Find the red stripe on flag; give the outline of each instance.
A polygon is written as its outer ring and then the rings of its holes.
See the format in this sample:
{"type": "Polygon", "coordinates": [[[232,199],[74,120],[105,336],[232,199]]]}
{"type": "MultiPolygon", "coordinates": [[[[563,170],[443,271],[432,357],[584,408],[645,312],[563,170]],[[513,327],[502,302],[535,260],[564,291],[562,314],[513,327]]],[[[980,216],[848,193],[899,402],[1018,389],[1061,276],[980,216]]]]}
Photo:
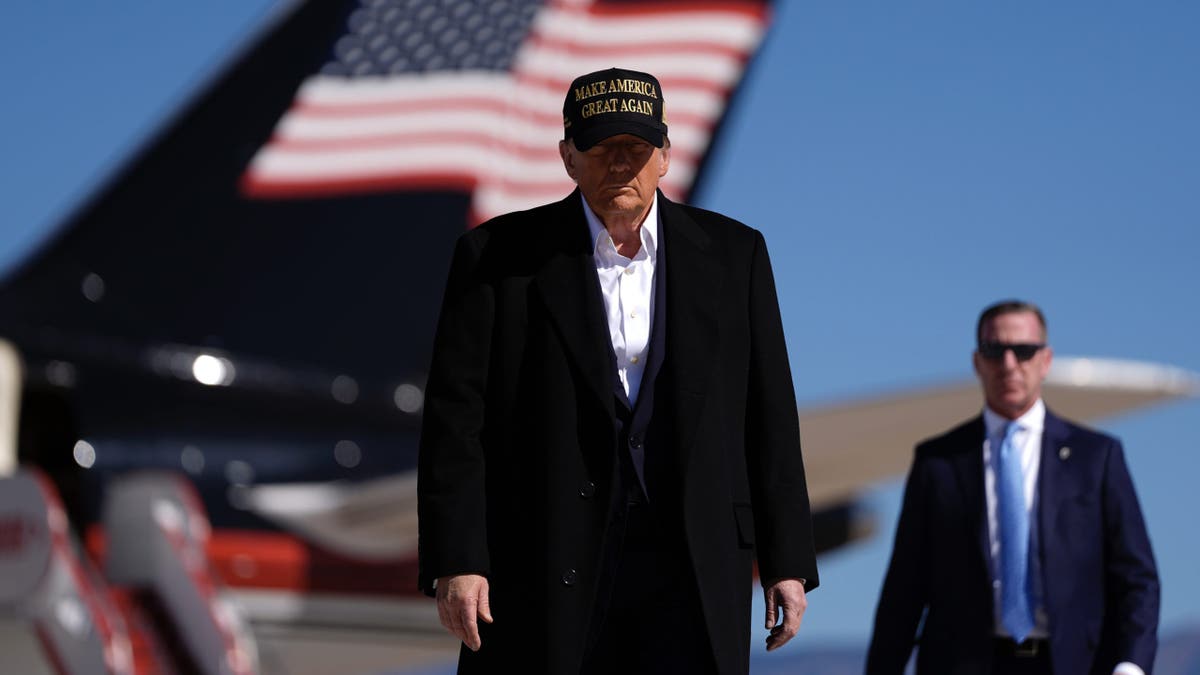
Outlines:
{"type": "MultiPolygon", "coordinates": [[[[517,123],[533,137],[562,138],[561,98],[574,76],[563,73],[564,62],[592,61],[609,54],[626,63],[663,58],[686,66],[655,73],[666,92],[689,92],[666,107],[669,127],[690,132],[674,138],[673,157],[680,170],[691,172],[700,161],[726,100],[756,45],[769,12],[762,3],[702,0],[683,3],[656,2],[582,6],[565,2],[551,3],[543,20],[535,20],[512,72],[456,79],[452,72],[439,73],[436,80],[413,79],[417,88],[406,98],[402,80],[385,78],[361,80],[344,89],[328,78],[310,80],[263,151],[264,160],[252,162],[240,184],[244,195],[261,198],[320,197],[390,190],[487,190],[489,204],[519,204],[528,197],[533,205],[554,197],[571,181],[513,177],[507,162],[542,162],[555,148],[531,148],[532,140],[500,139],[468,120],[447,124],[438,114],[494,112],[501,131],[517,123]],[[425,169],[410,151],[388,164],[387,152],[418,150],[439,145],[469,152],[473,145],[497,158],[495,166],[473,167],[468,160],[455,172],[452,158],[432,155],[425,169]],[[662,19],[663,33],[648,41],[629,34],[630,21],[662,19]],[[729,21],[732,30],[707,34],[689,20],[713,22],[729,21]],[[537,110],[527,100],[517,106],[505,92],[537,93],[537,110]],[[710,75],[688,61],[709,58],[717,64],[710,75]],[[356,151],[373,164],[356,171],[356,151]],[[680,145],[680,137],[698,146],[680,145]]],[[[692,179],[677,184],[686,192],[692,179]]]]}

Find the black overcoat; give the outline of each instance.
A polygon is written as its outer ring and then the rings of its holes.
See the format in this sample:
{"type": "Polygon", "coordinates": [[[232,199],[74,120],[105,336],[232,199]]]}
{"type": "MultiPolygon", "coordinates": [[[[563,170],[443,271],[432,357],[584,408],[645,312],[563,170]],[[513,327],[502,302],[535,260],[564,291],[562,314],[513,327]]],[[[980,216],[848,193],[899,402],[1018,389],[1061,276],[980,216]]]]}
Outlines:
{"type": "MultiPolygon", "coordinates": [[[[494,625],[481,624],[482,650],[463,650],[459,672],[578,672],[594,603],[601,547],[610,524],[610,499],[617,472],[613,375],[608,332],[579,191],[560,202],[495,218],[463,235],[457,243],[446,288],[427,385],[419,461],[420,587],[432,595],[435,578],[456,573],[480,573],[488,576],[494,625]]],[[[748,672],[752,567],[755,553],[762,578],[801,577],[811,590],[818,582],[795,399],[773,278],[762,234],[722,215],[670,202],[658,193],[661,233],[667,259],[666,314],[666,351],[656,388],[668,388],[675,439],[669,448],[679,479],[683,526],[719,671],[724,675],[748,672]]]]}

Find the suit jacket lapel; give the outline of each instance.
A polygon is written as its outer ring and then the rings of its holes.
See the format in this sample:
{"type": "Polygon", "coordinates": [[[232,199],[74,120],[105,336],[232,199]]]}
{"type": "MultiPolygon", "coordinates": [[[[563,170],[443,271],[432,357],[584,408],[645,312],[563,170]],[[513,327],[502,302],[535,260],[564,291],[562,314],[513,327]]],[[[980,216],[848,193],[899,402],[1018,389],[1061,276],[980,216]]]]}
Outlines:
{"type": "Polygon", "coordinates": [[[654,286],[652,290],[654,311],[649,338],[649,344],[646,367],[643,374],[641,391],[645,392],[648,386],[652,389],[664,360],[666,348],[667,322],[666,312],[667,298],[666,288],[668,284],[667,273],[669,265],[664,246],[659,248],[654,279],[654,286]]]}
{"type": "Polygon", "coordinates": [[[669,261],[666,271],[666,309],[667,327],[665,360],[671,364],[676,412],[676,432],[684,460],[691,444],[710,384],[720,339],[717,316],[722,267],[711,238],[684,210],[658,193],[665,256],[669,261]]]}
{"type": "Polygon", "coordinates": [[[535,277],[535,284],[542,296],[548,311],[563,336],[567,350],[578,366],[588,386],[596,395],[610,417],[614,416],[613,386],[611,349],[601,293],[592,256],[593,251],[580,195],[577,190],[557,205],[547,222],[542,223],[543,235],[551,247],[547,262],[535,277]]]}
{"type": "Polygon", "coordinates": [[[988,528],[982,444],[987,432],[981,415],[973,420],[965,435],[969,442],[962,455],[955,464],[957,477],[963,498],[963,506],[968,517],[968,524],[976,539],[978,548],[986,569],[991,570],[990,542],[988,528]]]}
{"type": "MultiPolygon", "coordinates": [[[[1060,535],[1068,537],[1070,533],[1060,533],[1055,525],[1060,508],[1063,502],[1076,496],[1068,487],[1071,483],[1069,475],[1072,465],[1070,461],[1070,450],[1066,443],[1069,433],[1067,425],[1047,409],[1044,422],[1039,471],[1037,479],[1038,521],[1043,541],[1060,535]]],[[[1048,547],[1042,546],[1042,559],[1053,552],[1059,547],[1048,547]]]]}

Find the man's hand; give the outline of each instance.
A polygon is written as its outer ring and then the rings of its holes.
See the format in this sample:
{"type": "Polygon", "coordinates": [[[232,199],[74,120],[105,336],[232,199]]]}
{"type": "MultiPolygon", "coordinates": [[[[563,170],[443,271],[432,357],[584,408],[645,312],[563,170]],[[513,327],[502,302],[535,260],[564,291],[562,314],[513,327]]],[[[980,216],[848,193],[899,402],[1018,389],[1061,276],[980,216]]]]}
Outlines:
{"type": "Polygon", "coordinates": [[[766,641],[768,651],[772,651],[788,642],[798,631],[807,603],[804,587],[801,580],[793,578],[783,578],[764,588],[766,608],[766,628],[771,631],[766,641]]]}
{"type": "Polygon", "coordinates": [[[490,614],[488,581],[484,576],[473,574],[443,576],[437,579],[436,601],[440,620],[444,627],[474,651],[478,651],[481,646],[481,640],[478,629],[477,617],[490,624],[494,620],[490,614]]]}

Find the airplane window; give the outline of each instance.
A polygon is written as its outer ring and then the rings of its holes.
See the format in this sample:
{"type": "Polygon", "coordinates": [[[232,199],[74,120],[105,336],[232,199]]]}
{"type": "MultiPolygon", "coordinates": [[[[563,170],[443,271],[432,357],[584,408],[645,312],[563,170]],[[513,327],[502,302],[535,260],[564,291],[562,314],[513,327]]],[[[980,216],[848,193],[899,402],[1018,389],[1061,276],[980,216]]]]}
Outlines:
{"type": "Polygon", "coordinates": [[[341,440],[335,445],[334,452],[335,460],[342,466],[348,468],[353,468],[359,464],[361,460],[361,450],[356,442],[349,440],[341,440]]]}
{"type": "Polygon", "coordinates": [[[423,405],[423,392],[419,387],[406,383],[398,386],[395,391],[394,400],[397,407],[402,411],[408,413],[414,413],[419,411],[423,405]]]}
{"type": "Polygon", "coordinates": [[[84,468],[91,468],[94,464],[96,459],[96,455],[94,447],[86,441],[81,439],[74,445],[73,455],[77,464],[84,468]]]}

